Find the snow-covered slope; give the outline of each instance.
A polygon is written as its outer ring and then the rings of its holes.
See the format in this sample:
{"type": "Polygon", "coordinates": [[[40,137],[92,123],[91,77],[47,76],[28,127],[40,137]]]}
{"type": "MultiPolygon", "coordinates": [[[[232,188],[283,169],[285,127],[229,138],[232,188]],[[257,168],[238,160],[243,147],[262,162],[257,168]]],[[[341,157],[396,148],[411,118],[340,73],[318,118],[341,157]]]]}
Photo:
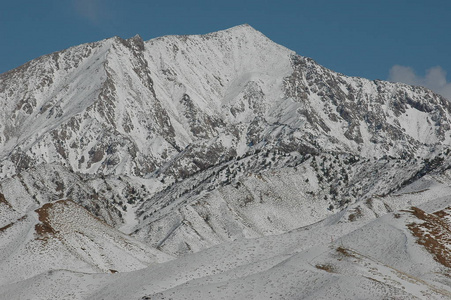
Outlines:
{"type": "MultiPolygon", "coordinates": [[[[370,271],[357,262],[337,258],[337,238],[344,246],[348,233],[357,235],[387,227],[402,231],[405,238],[412,240],[421,233],[409,222],[423,214],[409,208],[434,199],[446,200],[450,190],[447,170],[451,162],[451,104],[442,97],[422,87],[350,77],[332,71],[275,43],[247,24],[218,32],[192,36],[170,36],[144,41],[138,36],[125,40],[118,37],[75,47],[41,57],[0,76],[0,246],[5,249],[0,264],[11,275],[0,277],[0,290],[6,295],[17,293],[43,293],[48,299],[61,290],[54,286],[43,292],[38,286],[71,278],[68,288],[77,297],[86,298],[123,293],[126,298],[136,292],[115,284],[113,275],[139,290],[139,297],[163,292],[152,297],[195,295],[197,286],[213,294],[224,285],[229,293],[246,282],[239,297],[271,295],[265,280],[274,272],[284,278],[293,273],[311,274],[335,291],[337,284],[346,283],[351,287],[336,294],[345,298],[353,291],[357,298],[367,285],[375,285],[374,299],[381,295],[416,296],[422,288],[438,297],[442,288],[422,284],[425,275],[400,268],[365,252],[369,244],[353,242],[346,249],[367,265],[374,266],[381,274],[395,268],[413,276],[414,289],[404,293],[398,286],[409,287],[394,270],[393,281],[387,282],[378,277],[367,278],[370,271]],[[137,273],[108,275],[82,275],[78,272],[106,272],[110,270],[137,273]],[[259,243],[264,244],[254,260],[247,257],[259,243]],[[218,255],[218,279],[212,269],[214,255],[218,255]],[[399,217],[375,219],[402,209],[399,217]],[[173,258],[177,260],[147,268],[151,264],[173,258]],[[304,246],[294,245],[298,239],[311,241],[304,246]],[[323,253],[312,266],[312,253],[323,253]],[[97,283],[93,293],[87,283],[91,280],[97,283]],[[135,283],[130,279],[137,274],[143,278],[135,283]],[[336,272],[329,272],[328,262],[335,266],[336,272]],[[183,276],[174,278],[174,272],[183,272],[183,276]],[[154,267],[162,276],[152,274],[154,267]],[[360,273],[355,281],[349,276],[360,273]]],[[[293,294],[320,298],[332,295],[310,281],[294,277],[285,283],[294,289],[305,282],[309,290],[293,290],[293,294]]],[[[280,281],[273,290],[290,299],[289,290],[280,281]]],[[[417,257],[407,256],[405,264],[415,264],[417,257]]],[[[423,255],[433,260],[435,253],[423,255]]],[[[412,249],[422,248],[411,242],[412,249]]]]}
{"type": "Polygon", "coordinates": [[[17,212],[13,211],[14,220],[1,228],[0,236],[1,242],[0,246],[1,250],[0,264],[2,271],[0,275],[0,282],[7,284],[30,278],[48,270],[67,269],[88,273],[129,271],[143,268],[154,263],[170,260],[171,257],[147,246],[120,232],[96,218],[82,207],[69,200],[59,200],[45,205],[16,219],[17,212]]]}
{"type": "MultiPolygon", "coordinates": [[[[33,296],[37,299],[249,299],[374,299],[389,298],[412,299],[448,299],[451,295],[449,272],[451,256],[448,246],[450,224],[449,219],[450,198],[441,196],[449,193],[449,181],[444,185],[438,176],[422,183],[428,190],[418,190],[414,185],[411,192],[398,196],[408,198],[412,195],[418,199],[412,201],[419,206],[392,212],[378,218],[374,214],[351,222],[344,219],[342,211],[318,223],[282,234],[250,239],[239,239],[233,242],[216,246],[160,264],[136,271],[106,275],[84,274],[65,271],[44,273],[26,281],[0,287],[0,295],[9,299],[21,299],[33,296]],[[431,198],[432,193],[439,197],[431,198]]],[[[384,202],[391,205],[400,205],[392,198],[382,198],[384,202]]],[[[379,208],[373,207],[373,212],[380,213],[379,208]]]]}

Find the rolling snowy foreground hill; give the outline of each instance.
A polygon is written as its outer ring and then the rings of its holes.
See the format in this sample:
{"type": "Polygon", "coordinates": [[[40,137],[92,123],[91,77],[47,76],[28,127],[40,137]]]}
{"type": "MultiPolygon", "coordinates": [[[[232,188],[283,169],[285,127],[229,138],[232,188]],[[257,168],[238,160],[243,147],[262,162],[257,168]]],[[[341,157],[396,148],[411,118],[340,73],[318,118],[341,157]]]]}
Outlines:
{"type": "Polygon", "coordinates": [[[311,299],[451,298],[451,103],[423,87],[349,77],[334,72],[275,43],[247,24],[223,31],[197,36],[170,36],[144,41],[138,36],[126,40],[116,37],[43,56],[0,76],[0,299],[311,299]]]}

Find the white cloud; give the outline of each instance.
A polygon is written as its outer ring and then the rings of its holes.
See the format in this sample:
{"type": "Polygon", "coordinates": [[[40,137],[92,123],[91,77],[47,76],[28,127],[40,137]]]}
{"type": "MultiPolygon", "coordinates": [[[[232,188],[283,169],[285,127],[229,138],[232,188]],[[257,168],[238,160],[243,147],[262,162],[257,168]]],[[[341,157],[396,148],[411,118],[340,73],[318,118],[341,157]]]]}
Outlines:
{"type": "Polygon", "coordinates": [[[427,70],[424,77],[417,75],[414,70],[410,67],[395,65],[390,69],[388,81],[407,83],[406,84],[422,86],[426,87],[443,96],[450,100],[451,100],[451,82],[448,82],[446,78],[446,71],[439,66],[433,67],[427,70]]]}

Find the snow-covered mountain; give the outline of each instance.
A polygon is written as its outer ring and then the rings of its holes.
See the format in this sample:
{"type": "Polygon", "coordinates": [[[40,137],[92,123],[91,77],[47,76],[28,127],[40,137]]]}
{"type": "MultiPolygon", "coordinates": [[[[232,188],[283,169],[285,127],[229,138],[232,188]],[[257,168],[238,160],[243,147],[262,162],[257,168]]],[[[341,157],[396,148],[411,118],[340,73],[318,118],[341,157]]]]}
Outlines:
{"type": "Polygon", "coordinates": [[[126,298],[191,297],[215,295],[231,298],[263,298],[273,293],[275,298],[329,298],[335,290],[338,297],[361,296],[369,285],[374,287],[373,299],[380,296],[419,297],[422,293],[439,298],[451,292],[445,275],[429,276],[424,272],[449,271],[447,241],[440,232],[449,231],[448,209],[451,132],[451,103],[425,88],[345,76],[327,69],[275,43],[247,24],[222,31],[198,36],[170,36],[144,41],[138,36],[126,40],[116,37],[43,56],[0,76],[0,224],[1,270],[16,270],[0,275],[0,294],[18,298],[33,294],[45,299],[57,296],[63,287],[77,298],[126,298]],[[404,245],[403,268],[393,257],[399,256],[397,244],[404,245]],[[429,268],[413,268],[422,259],[435,263],[429,268]],[[425,235],[434,240],[432,248],[421,242],[425,235]],[[336,291],[337,286],[346,283],[350,288],[336,291]],[[113,271],[121,274],[101,275],[96,273],[113,271]],[[383,247],[371,249],[373,243],[383,243],[383,247]],[[277,281],[287,277],[286,286],[277,281]],[[136,288],[123,288],[122,283],[136,288]]]}

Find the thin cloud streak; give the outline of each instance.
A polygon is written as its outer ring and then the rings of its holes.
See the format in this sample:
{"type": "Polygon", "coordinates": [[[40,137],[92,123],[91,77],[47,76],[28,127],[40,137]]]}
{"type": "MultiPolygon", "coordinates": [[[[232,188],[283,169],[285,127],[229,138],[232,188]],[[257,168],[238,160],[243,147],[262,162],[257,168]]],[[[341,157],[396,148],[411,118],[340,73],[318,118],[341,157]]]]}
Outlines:
{"type": "Polygon", "coordinates": [[[451,82],[448,82],[446,78],[447,72],[443,68],[439,66],[433,67],[427,70],[424,77],[417,75],[414,70],[410,67],[395,65],[390,69],[388,81],[400,82],[412,85],[422,86],[426,87],[443,96],[449,100],[451,100],[451,82]]]}
{"type": "Polygon", "coordinates": [[[73,0],[72,2],[74,8],[79,15],[85,18],[94,23],[96,23],[100,21],[102,14],[102,10],[104,9],[102,4],[103,4],[101,0],[73,0]]]}

